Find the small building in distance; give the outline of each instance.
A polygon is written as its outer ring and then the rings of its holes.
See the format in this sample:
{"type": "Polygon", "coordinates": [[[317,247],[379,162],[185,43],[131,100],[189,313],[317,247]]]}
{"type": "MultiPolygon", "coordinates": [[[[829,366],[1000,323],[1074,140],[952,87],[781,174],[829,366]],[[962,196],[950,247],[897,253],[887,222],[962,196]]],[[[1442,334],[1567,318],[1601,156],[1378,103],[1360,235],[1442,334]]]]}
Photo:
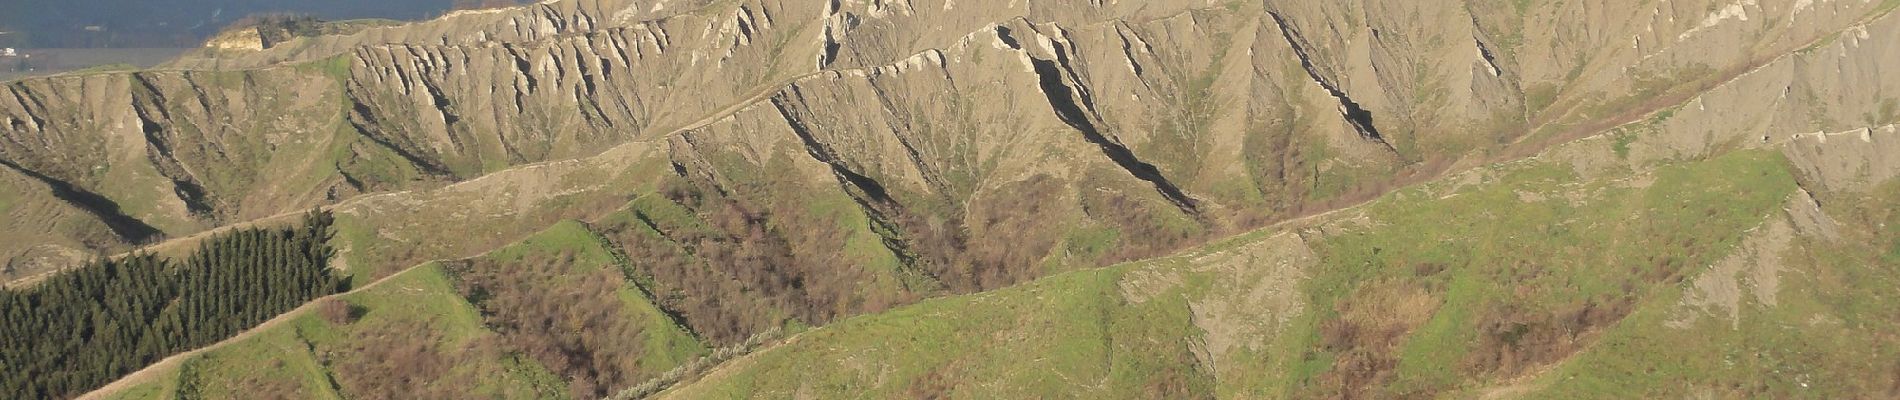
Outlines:
{"type": "Polygon", "coordinates": [[[17,50],[14,48],[0,48],[0,57],[13,57],[18,56],[17,50]]]}

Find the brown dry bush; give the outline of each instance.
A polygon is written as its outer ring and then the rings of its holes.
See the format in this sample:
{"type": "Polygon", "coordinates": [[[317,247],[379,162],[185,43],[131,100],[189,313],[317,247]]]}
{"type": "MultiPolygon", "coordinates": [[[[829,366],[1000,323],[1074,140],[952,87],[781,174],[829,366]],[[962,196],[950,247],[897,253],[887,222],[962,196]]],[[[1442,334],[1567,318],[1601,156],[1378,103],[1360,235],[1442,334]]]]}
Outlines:
{"type": "Polygon", "coordinates": [[[919,378],[912,380],[907,389],[905,397],[912,399],[945,399],[952,398],[952,391],[956,386],[958,380],[949,370],[953,367],[945,365],[935,368],[919,378]]]}
{"type": "MultiPolygon", "coordinates": [[[[255,376],[246,378],[236,386],[247,398],[258,399],[303,399],[313,397],[308,393],[300,382],[283,379],[272,379],[255,376]]],[[[280,360],[274,367],[280,370],[283,366],[280,360]]]]}
{"type": "Polygon", "coordinates": [[[388,325],[357,331],[349,341],[318,349],[320,361],[331,368],[344,397],[360,399],[437,399],[458,398],[467,394],[463,391],[476,386],[468,377],[450,377],[449,372],[458,363],[477,360],[466,357],[453,357],[440,348],[440,331],[417,321],[397,320],[388,325]]]}
{"type": "MultiPolygon", "coordinates": [[[[1320,323],[1321,347],[1335,356],[1332,368],[1319,376],[1316,397],[1337,398],[1373,398],[1379,394],[1373,391],[1392,378],[1398,365],[1398,350],[1406,336],[1426,321],[1439,305],[1438,296],[1419,284],[1407,282],[1385,282],[1371,284],[1340,300],[1333,306],[1338,316],[1320,323]]],[[[1427,393],[1408,393],[1401,396],[1427,396],[1427,393]]]]}
{"type": "MultiPolygon", "coordinates": [[[[925,244],[912,249],[924,253],[929,271],[953,292],[966,293],[1005,287],[1042,277],[1045,273],[1042,260],[1055,252],[1068,232],[1065,225],[1050,222],[1066,219],[1066,215],[1053,215],[1067,210],[1051,206],[1063,200],[1064,192],[1070,185],[1046,174],[1039,174],[1022,181],[1008,183],[966,204],[968,218],[954,217],[956,224],[928,224],[917,218],[901,221],[910,226],[913,238],[925,244]],[[954,226],[954,234],[939,233],[945,229],[932,226],[954,226]]],[[[1120,193],[1087,190],[1081,193],[1082,211],[1087,217],[1114,226],[1121,234],[1110,250],[1091,262],[1102,265],[1158,256],[1180,249],[1200,233],[1169,229],[1158,220],[1176,212],[1168,203],[1145,200],[1120,193]]]]}
{"type": "Polygon", "coordinates": [[[318,307],[318,313],[321,318],[333,324],[340,325],[344,325],[352,323],[359,319],[363,314],[365,310],[361,307],[344,300],[336,298],[328,298],[321,301],[318,307]]]}
{"type": "Polygon", "coordinates": [[[573,253],[563,253],[551,258],[529,257],[518,262],[473,261],[453,270],[459,289],[481,311],[488,326],[499,334],[506,348],[519,351],[568,379],[571,395],[581,398],[599,398],[620,387],[635,384],[650,377],[651,371],[644,371],[638,361],[644,353],[641,322],[633,319],[617,292],[625,280],[618,271],[605,270],[584,274],[573,274],[575,261],[573,253]]]}
{"type": "Polygon", "coordinates": [[[1538,310],[1516,305],[1505,305],[1482,315],[1478,326],[1479,342],[1464,362],[1465,369],[1474,374],[1495,374],[1501,376],[1515,376],[1572,354],[1590,340],[1588,336],[1628,314],[1633,307],[1633,299],[1627,296],[1574,301],[1548,310],[1538,310]]]}
{"type": "Polygon", "coordinates": [[[1062,185],[1053,178],[1039,174],[1026,180],[1008,184],[971,203],[973,221],[964,221],[983,234],[960,243],[940,257],[951,261],[932,271],[954,292],[972,292],[1008,286],[1041,276],[1038,260],[1050,253],[1060,239],[1059,225],[1045,222],[1059,217],[1047,215],[1051,210],[1047,206],[1060,197],[1062,185]]]}
{"type": "MultiPolygon", "coordinates": [[[[625,226],[601,227],[612,242],[626,250],[633,265],[631,275],[652,283],[648,288],[662,308],[679,317],[692,331],[714,344],[729,344],[790,318],[820,325],[840,316],[872,312],[913,301],[936,289],[927,287],[878,292],[861,287],[877,278],[843,251],[849,235],[833,217],[811,214],[804,204],[806,194],[822,190],[779,181],[750,187],[753,191],[728,191],[701,177],[664,180],[657,191],[668,200],[689,210],[704,226],[674,226],[671,220],[638,215],[625,226]]],[[[907,268],[937,282],[953,294],[1005,287],[1043,276],[1042,261],[1062,242],[1064,226],[1047,222],[1064,210],[1051,207],[1069,186],[1045,174],[1003,186],[965,204],[947,203],[921,209],[908,208],[897,199],[860,196],[860,206],[907,268]]],[[[1163,228],[1156,221],[1156,204],[1120,195],[1095,199],[1092,215],[1123,231],[1123,239],[1098,261],[1106,263],[1153,256],[1180,248],[1192,235],[1163,228]]]]}
{"type": "Polygon", "coordinates": [[[873,276],[842,252],[848,235],[832,219],[808,214],[799,201],[781,201],[765,206],[750,205],[708,185],[681,180],[663,182],[660,191],[667,199],[689,210],[707,226],[676,226],[635,213],[640,226],[603,226],[610,240],[627,251],[635,276],[651,279],[650,290],[663,309],[678,316],[692,331],[716,345],[732,344],[790,318],[821,325],[839,316],[875,311],[906,300],[901,294],[868,293],[860,287],[873,276]],[[649,228],[660,233],[658,238],[644,230],[649,228]]]}
{"type": "Polygon", "coordinates": [[[1243,162],[1256,183],[1264,185],[1260,188],[1267,204],[1259,208],[1241,208],[1233,217],[1237,227],[1244,229],[1263,226],[1276,218],[1297,210],[1300,204],[1312,187],[1312,178],[1307,175],[1316,172],[1310,166],[1303,139],[1289,130],[1275,130],[1263,129],[1248,136],[1243,162]]]}
{"type": "Polygon", "coordinates": [[[685,227],[659,225],[651,227],[666,236],[657,239],[633,226],[610,230],[610,239],[626,250],[637,273],[650,277],[653,283],[651,290],[662,308],[680,316],[695,333],[715,344],[731,344],[744,339],[748,334],[777,324],[777,316],[787,310],[792,283],[803,282],[788,269],[790,249],[766,228],[764,215],[749,212],[725,199],[703,199],[696,190],[686,187],[666,192],[674,201],[699,212],[712,229],[707,231],[685,227]]]}
{"type": "Polygon", "coordinates": [[[1193,238],[1194,233],[1172,230],[1160,224],[1156,219],[1171,212],[1156,209],[1156,207],[1168,207],[1155,202],[1147,202],[1119,193],[1108,193],[1101,197],[1098,204],[1091,210],[1091,214],[1105,218],[1119,226],[1123,233],[1117,251],[1109,253],[1101,263],[1108,264],[1158,257],[1180,249],[1193,238]]]}

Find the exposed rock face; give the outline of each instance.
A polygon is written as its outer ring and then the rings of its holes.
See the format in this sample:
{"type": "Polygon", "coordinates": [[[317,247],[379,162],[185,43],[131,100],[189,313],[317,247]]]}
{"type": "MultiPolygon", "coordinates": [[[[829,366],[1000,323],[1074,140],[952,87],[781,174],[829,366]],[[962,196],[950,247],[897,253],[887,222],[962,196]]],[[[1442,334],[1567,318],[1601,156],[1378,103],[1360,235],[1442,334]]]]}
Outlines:
{"type": "MultiPolygon", "coordinates": [[[[1660,129],[1675,142],[1639,143],[1637,154],[1656,156],[1763,132],[1841,131],[1880,113],[1878,65],[1893,57],[1885,48],[1900,27],[1868,1],[1603,3],[1571,2],[1525,6],[1503,1],[1198,2],[702,1],[571,0],[455,14],[433,21],[298,39],[248,53],[209,52],[179,59],[163,70],[52,77],[9,83],[0,101],[0,159],[17,200],[2,204],[8,279],[145,242],[382,192],[405,195],[534,163],[583,159],[596,166],[607,148],[626,147],[619,166],[588,169],[630,177],[625,187],[601,187],[570,176],[535,190],[624,199],[651,192],[662,181],[775,218],[782,234],[832,226],[869,237],[806,237],[818,249],[874,242],[872,255],[954,291],[996,287],[1059,268],[1151,256],[1218,234],[1366,198],[1391,185],[1431,176],[1447,167],[1520,153],[1625,124],[1700,95],[1660,129]],[[791,198],[836,201],[846,207],[818,211],[786,204],[791,198]],[[1719,113],[1771,117],[1752,122],[1719,113]]],[[[407,255],[358,248],[363,271],[393,271],[408,262],[480,252],[477,244],[420,245],[407,255]]],[[[596,199],[592,209],[533,202],[518,204],[520,215],[602,215],[619,204],[596,199]]],[[[404,234],[381,221],[363,223],[400,243],[445,240],[442,232],[404,234]]],[[[494,241],[526,233],[498,229],[494,241]]]]}
{"type": "Polygon", "coordinates": [[[243,29],[218,35],[207,41],[204,46],[209,49],[225,51],[260,51],[267,47],[262,36],[256,29],[243,29]]]}
{"type": "Polygon", "coordinates": [[[1794,136],[1786,151],[1793,162],[1823,190],[1839,192],[1863,191],[1871,189],[1900,175],[1900,132],[1896,132],[1896,125],[1887,125],[1879,127],[1854,129],[1849,131],[1829,133],[1823,132],[1794,136]]]}

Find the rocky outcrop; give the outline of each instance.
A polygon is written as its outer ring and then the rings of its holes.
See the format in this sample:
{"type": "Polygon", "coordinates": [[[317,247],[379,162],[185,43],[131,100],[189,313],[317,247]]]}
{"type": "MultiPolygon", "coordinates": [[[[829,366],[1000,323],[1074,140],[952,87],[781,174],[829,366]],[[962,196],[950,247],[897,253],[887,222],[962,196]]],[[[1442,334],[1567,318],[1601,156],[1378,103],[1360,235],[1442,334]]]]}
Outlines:
{"type": "Polygon", "coordinates": [[[1875,128],[1864,128],[1832,133],[1820,132],[1794,136],[1784,149],[1790,160],[1820,191],[1850,193],[1867,191],[1900,176],[1900,133],[1893,124],[1875,128]]]}
{"type": "Polygon", "coordinates": [[[222,51],[260,51],[266,48],[262,35],[255,29],[244,29],[220,34],[207,41],[204,46],[208,49],[222,51]]]}

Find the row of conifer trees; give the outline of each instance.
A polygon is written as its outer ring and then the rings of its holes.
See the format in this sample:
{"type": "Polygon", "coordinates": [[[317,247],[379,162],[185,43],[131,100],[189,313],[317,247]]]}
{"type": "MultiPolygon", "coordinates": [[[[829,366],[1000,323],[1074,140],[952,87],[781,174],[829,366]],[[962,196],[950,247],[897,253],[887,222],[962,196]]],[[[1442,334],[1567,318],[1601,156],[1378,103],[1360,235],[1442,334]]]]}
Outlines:
{"type": "Polygon", "coordinates": [[[299,226],[277,229],[247,229],[218,234],[200,243],[190,255],[179,261],[142,253],[115,259],[97,261],[64,272],[29,287],[0,290],[0,365],[0,398],[33,399],[74,397],[169,355],[214,343],[312,300],[345,289],[345,282],[326,268],[333,251],[327,244],[333,217],[323,210],[305,214],[299,226]]]}

